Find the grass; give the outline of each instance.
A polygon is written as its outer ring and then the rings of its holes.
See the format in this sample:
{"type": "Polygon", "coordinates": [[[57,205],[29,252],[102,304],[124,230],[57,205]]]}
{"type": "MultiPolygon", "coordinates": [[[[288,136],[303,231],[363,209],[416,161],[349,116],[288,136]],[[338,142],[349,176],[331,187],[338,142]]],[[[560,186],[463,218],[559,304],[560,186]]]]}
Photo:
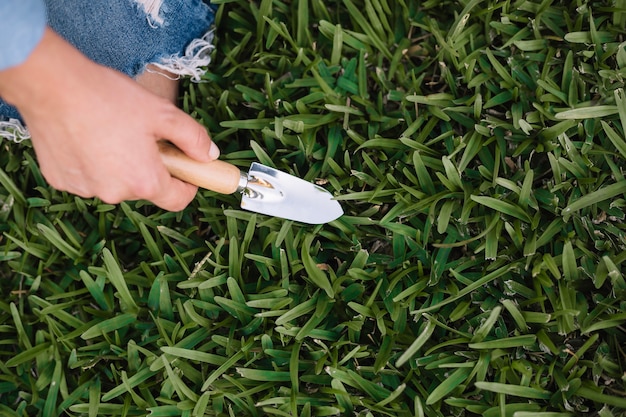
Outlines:
{"type": "Polygon", "coordinates": [[[217,51],[204,83],[186,85],[182,107],[208,127],[224,158],[244,168],[256,160],[322,185],[337,196],[347,214],[324,226],[308,226],[239,210],[237,197],[202,191],[184,213],[167,213],[141,202],[108,205],[54,191],[45,184],[28,145],[4,144],[0,159],[0,289],[0,414],[10,416],[233,416],[296,415],[549,417],[626,415],[626,308],[624,198],[626,183],[622,169],[626,158],[625,39],[626,5],[625,1],[489,0],[442,1],[382,0],[216,1],[218,8],[217,51]]]}

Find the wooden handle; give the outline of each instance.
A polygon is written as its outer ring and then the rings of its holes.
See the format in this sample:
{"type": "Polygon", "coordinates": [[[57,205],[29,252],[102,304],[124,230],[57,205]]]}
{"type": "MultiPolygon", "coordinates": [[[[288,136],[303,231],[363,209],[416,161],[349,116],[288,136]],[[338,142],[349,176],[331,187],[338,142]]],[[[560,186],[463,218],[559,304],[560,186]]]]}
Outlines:
{"type": "Polygon", "coordinates": [[[181,180],[200,187],[223,194],[230,194],[237,191],[241,175],[241,171],[235,166],[224,161],[216,160],[206,163],[197,161],[189,157],[173,145],[160,141],[159,146],[161,157],[171,175],[181,180]]]}

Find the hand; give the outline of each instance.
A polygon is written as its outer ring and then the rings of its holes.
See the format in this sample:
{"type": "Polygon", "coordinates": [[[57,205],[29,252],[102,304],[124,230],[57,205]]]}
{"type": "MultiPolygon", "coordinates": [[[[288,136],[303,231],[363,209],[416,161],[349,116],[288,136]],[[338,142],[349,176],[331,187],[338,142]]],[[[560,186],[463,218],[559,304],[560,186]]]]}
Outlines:
{"type": "Polygon", "coordinates": [[[53,187],[84,197],[98,197],[105,202],[113,204],[126,200],[146,199],[165,209],[173,211],[182,210],[194,197],[198,188],[171,177],[160,158],[157,143],[161,139],[169,140],[189,156],[200,161],[209,161],[218,157],[219,151],[212,142],[203,126],[170,102],[151,93],[123,74],[93,63],[52,31],[48,30],[27,61],[18,66],[0,72],[0,95],[18,107],[31,133],[33,144],[43,176],[53,187]]]}

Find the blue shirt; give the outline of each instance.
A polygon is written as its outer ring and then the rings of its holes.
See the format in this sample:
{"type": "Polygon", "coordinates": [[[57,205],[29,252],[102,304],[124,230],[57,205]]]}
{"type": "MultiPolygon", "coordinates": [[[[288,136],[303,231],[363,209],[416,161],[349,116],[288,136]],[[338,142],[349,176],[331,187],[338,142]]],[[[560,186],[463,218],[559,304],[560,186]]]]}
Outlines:
{"type": "Polygon", "coordinates": [[[0,0],[0,18],[2,23],[0,25],[0,70],[6,69],[20,64],[25,61],[40,41],[43,36],[46,26],[46,10],[43,0],[0,0]]]}

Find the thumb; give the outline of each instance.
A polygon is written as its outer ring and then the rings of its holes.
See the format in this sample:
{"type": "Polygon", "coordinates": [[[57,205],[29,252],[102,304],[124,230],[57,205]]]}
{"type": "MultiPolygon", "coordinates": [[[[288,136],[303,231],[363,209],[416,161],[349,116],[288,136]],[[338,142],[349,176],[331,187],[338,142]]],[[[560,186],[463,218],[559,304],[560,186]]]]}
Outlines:
{"type": "Polygon", "coordinates": [[[218,158],[220,154],[219,149],[211,139],[204,127],[190,116],[183,111],[172,105],[173,108],[169,117],[160,117],[161,122],[156,129],[160,139],[164,139],[171,142],[191,158],[203,162],[208,162],[218,158]]]}

